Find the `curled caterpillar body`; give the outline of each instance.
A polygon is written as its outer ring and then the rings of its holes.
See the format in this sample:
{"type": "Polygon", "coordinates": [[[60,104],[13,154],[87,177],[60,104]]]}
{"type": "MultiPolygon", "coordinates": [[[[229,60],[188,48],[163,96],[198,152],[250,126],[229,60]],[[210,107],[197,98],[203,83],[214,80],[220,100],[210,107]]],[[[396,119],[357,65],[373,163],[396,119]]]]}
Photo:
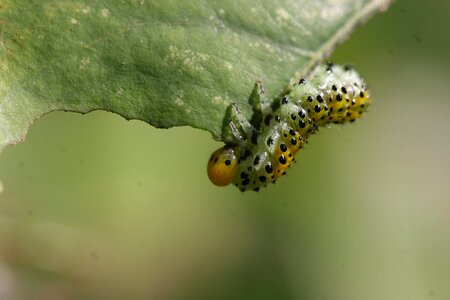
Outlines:
{"type": "Polygon", "coordinates": [[[272,111],[270,103],[264,98],[264,90],[259,82],[255,86],[251,101],[255,110],[261,114],[262,124],[251,124],[241,113],[236,105],[232,106],[230,128],[235,140],[234,145],[227,145],[215,151],[208,162],[208,176],[215,185],[223,186],[232,182],[242,191],[253,190],[258,191],[260,187],[267,186],[268,183],[275,182],[278,177],[284,175],[288,167],[295,163],[295,156],[303,147],[309,135],[317,131],[319,127],[331,123],[341,123],[352,122],[361,117],[371,103],[371,99],[363,80],[356,71],[351,68],[328,64],[319,66],[312,71],[308,79],[301,79],[279,102],[278,108],[272,111]]]}

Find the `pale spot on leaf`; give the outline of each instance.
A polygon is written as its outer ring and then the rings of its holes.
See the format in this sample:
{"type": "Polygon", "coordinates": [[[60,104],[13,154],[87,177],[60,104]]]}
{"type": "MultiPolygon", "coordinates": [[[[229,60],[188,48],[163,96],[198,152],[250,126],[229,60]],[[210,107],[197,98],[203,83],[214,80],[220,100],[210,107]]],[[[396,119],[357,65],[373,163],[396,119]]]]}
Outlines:
{"type": "Polygon", "coordinates": [[[105,8],[101,10],[101,14],[103,17],[107,17],[111,14],[110,13],[109,9],[108,9],[105,8]]]}

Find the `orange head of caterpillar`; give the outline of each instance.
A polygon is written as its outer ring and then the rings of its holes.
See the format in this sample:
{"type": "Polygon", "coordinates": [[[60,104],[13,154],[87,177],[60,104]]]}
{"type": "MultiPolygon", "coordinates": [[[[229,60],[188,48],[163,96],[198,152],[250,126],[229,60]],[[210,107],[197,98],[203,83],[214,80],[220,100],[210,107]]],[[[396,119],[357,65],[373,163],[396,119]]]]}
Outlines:
{"type": "Polygon", "coordinates": [[[229,146],[224,146],[213,153],[210,158],[208,162],[207,169],[208,176],[212,183],[218,186],[225,186],[231,183],[235,177],[238,169],[238,165],[235,153],[234,148],[229,146]]]}

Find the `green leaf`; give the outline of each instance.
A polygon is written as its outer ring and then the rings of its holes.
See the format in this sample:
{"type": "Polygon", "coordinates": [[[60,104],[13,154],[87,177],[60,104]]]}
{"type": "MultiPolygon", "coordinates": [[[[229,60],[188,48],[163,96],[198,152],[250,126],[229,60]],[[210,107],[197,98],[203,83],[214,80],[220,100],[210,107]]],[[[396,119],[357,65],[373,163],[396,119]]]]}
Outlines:
{"type": "Polygon", "coordinates": [[[372,13],[386,8],[390,0],[258,0],[246,1],[114,0],[80,1],[68,0],[52,1],[2,0],[0,5],[0,147],[22,140],[33,120],[51,111],[60,110],[85,113],[95,110],[104,110],[116,113],[128,119],[142,120],[154,126],[164,128],[186,125],[207,130],[218,140],[221,136],[222,124],[226,109],[233,102],[238,103],[246,114],[250,113],[248,98],[256,80],[263,80],[269,97],[279,94],[292,78],[297,78],[330,53],[337,43],[347,37],[356,24],[365,21],[372,13]]]}

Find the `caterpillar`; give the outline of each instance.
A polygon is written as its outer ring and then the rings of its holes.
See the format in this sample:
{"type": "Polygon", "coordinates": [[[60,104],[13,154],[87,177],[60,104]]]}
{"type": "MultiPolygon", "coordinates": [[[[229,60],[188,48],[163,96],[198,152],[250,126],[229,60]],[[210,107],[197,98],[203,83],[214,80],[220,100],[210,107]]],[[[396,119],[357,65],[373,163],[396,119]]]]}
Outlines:
{"type": "Polygon", "coordinates": [[[352,67],[329,64],[317,66],[309,75],[309,79],[302,78],[283,96],[274,103],[270,103],[264,96],[264,89],[261,82],[257,82],[250,97],[250,101],[255,113],[257,122],[246,119],[236,104],[232,104],[227,130],[231,131],[234,141],[213,152],[208,162],[207,169],[209,179],[217,186],[225,186],[232,183],[239,188],[242,192],[250,190],[257,191],[271,183],[275,183],[278,177],[286,174],[286,169],[296,162],[295,155],[303,148],[310,134],[317,132],[319,127],[332,123],[340,124],[354,121],[362,116],[372,101],[363,79],[352,67]]]}

